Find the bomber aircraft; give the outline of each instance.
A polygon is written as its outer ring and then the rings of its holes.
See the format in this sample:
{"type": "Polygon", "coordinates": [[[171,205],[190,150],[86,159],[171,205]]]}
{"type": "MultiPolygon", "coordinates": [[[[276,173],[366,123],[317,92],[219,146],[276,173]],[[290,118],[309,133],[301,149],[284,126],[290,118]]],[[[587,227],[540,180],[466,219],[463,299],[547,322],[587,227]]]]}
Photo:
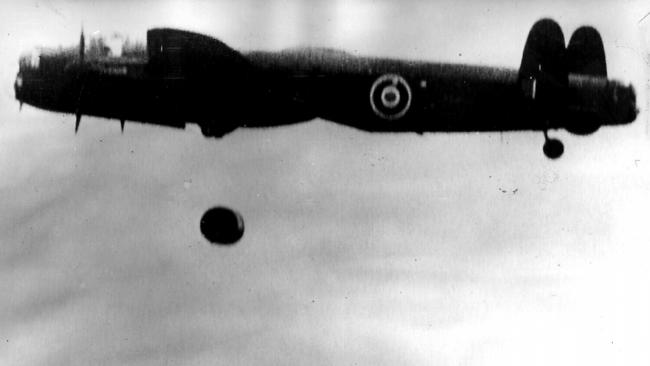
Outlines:
{"type": "Polygon", "coordinates": [[[14,87],[17,100],[43,109],[76,114],[75,133],[84,114],[121,120],[122,131],[126,120],[183,128],[188,123],[198,123],[204,136],[221,137],[240,127],[270,127],[307,121],[320,118],[372,132],[457,132],[534,130],[543,132],[545,139],[543,150],[548,158],[555,159],[562,155],[564,148],[560,141],[548,137],[548,130],[563,128],[575,134],[591,134],[604,125],[620,125],[634,121],[638,113],[633,86],[608,79],[604,48],[600,35],[594,27],[582,26],[573,33],[566,47],[561,27],[552,19],[541,19],[534,24],[528,35],[519,70],[490,67],[353,56],[345,51],[322,48],[305,48],[271,52],[238,52],[215,38],[187,31],[165,28],[150,29],[147,33],[146,47],[124,49],[119,57],[96,45],[87,49],[82,31],[78,48],[45,50],[21,57],[14,87]]]}
{"type": "MultiPolygon", "coordinates": [[[[587,26],[576,29],[566,47],[561,27],[551,19],[542,19],[534,24],[527,38],[519,71],[499,68],[353,56],[343,51],[321,48],[294,49],[277,52],[237,52],[213,37],[181,30],[162,28],[148,30],[146,46],[123,48],[119,55],[113,55],[103,43],[91,43],[87,50],[83,30],[78,47],[37,52],[19,58],[19,70],[14,86],[17,100],[43,109],[76,114],[75,133],[84,114],[121,120],[122,131],[126,120],[183,128],[188,123],[198,123],[204,136],[221,137],[240,127],[269,127],[302,122],[320,118],[372,132],[457,132],[535,130],[543,132],[545,139],[543,150],[548,158],[557,159],[565,150],[560,140],[548,138],[548,130],[562,128],[576,134],[591,134],[604,125],[618,125],[633,122],[638,114],[633,86],[608,79],[603,43],[597,30],[587,26]]],[[[212,243],[228,245],[237,242],[243,235],[244,223],[240,213],[226,207],[214,207],[204,214],[200,223],[201,232],[212,243]]]]}

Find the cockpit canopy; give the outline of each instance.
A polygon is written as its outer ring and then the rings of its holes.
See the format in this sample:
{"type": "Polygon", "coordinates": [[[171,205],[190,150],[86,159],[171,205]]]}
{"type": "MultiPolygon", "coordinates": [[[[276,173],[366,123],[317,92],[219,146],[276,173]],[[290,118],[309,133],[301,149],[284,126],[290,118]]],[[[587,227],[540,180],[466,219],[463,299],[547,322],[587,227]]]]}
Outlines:
{"type": "Polygon", "coordinates": [[[36,48],[23,54],[19,59],[19,70],[24,72],[28,71],[49,70],[56,68],[63,67],[79,56],[77,49],[73,47],[67,48],[60,47],[56,49],[44,48],[36,48]]]}
{"type": "Polygon", "coordinates": [[[63,67],[72,63],[80,61],[83,53],[83,61],[92,62],[136,62],[145,63],[147,59],[147,52],[145,44],[139,41],[132,41],[127,37],[123,36],[118,33],[113,33],[107,36],[95,31],[85,42],[83,33],[79,44],[75,46],[53,48],[37,47],[21,55],[19,59],[19,69],[22,71],[32,71],[63,67]]]}
{"type": "Polygon", "coordinates": [[[29,68],[38,68],[40,64],[40,58],[41,54],[40,49],[34,49],[20,55],[19,62],[20,69],[29,68]]]}
{"type": "Polygon", "coordinates": [[[89,38],[85,45],[85,56],[87,60],[125,59],[138,59],[143,60],[147,57],[146,46],[142,41],[133,41],[129,38],[119,33],[114,32],[104,36],[101,32],[94,32],[89,38]]]}

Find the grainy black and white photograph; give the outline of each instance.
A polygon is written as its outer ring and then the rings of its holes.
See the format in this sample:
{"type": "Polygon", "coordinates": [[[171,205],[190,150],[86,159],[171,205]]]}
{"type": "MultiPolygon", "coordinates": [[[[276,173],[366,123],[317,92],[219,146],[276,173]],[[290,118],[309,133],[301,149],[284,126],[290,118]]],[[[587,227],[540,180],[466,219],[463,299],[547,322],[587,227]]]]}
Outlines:
{"type": "Polygon", "coordinates": [[[0,365],[650,365],[650,129],[647,112],[650,77],[650,6],[646,1],[386,0],[144,0],[140,1],[2,0],[0,14],[0,365]]]}

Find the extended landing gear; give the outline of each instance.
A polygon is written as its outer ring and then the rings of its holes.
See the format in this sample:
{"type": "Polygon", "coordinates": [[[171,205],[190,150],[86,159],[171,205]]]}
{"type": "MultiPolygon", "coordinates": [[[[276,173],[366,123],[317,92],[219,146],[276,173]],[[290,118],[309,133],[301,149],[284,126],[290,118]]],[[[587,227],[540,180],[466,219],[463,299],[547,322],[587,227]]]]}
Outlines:
{"type": "Polygon", "coordinates": [[[547,131],[544,131],[545,142],[543,147],[543,151],[546,156],[550,159],[556,159],[563,155],[564,150],[564,146],[562,142],[558,139],[549,138],[547,131]]]}

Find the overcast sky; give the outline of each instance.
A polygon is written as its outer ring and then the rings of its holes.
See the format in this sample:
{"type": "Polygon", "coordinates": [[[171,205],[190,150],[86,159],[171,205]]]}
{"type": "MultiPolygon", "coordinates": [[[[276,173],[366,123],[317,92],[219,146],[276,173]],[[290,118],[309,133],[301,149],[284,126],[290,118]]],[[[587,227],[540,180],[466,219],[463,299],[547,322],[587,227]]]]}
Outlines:
{"type": "Polygon", "coordinates": [[[650,152],[646,108],[648,80],[646,44],[650,19],[639,22],[650,8],[641,1],[279,1],[189,1],[4,1],[0,7],[0,338],[0,365],[249,365],[253,364],[368,365],[575,365],[650,365],[650,248],[650,152]],[[128,123],[122,136],[118,121],[84,117],[78,135],[74,135],[74,117],[26,107],[19,113],[12,89],[20,53],[39,46],[75,45],[82,24],[87,34],[118,32],[144,40],[147,29],[156,26],[178,27],[210,34],[241,50],[274,49],[303,45],[335,47],[359,54],[518,67],[528,29],[537,19],[551,16],[562,25],[567,39],[575,28],[588,23],[602,31],[610,76],[635,85],[642,113],[633,125],[602,129],[589,138],[553,132],[565,142],[566,154],[556,162],[542,156],[542,133],[442,134],[370,134],[319,120],[299,125],[265,130],[238,130],[219,141],[204,139],[196,127],[181,131],[128,123]],[[212,247],[200,236],[198,219],[212,205],[229,205],[243,214],[247,232],[234,247],[212,247]]]}

